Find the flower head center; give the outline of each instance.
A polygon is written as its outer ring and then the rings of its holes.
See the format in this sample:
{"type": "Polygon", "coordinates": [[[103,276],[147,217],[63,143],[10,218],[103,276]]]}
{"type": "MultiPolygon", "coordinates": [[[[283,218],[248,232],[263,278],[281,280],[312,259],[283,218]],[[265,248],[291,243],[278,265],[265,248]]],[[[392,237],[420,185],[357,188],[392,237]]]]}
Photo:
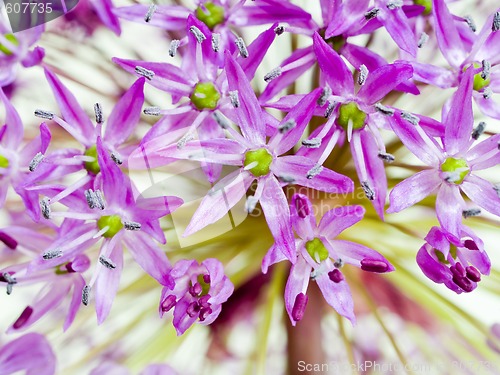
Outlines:
{"type": "Polygon", "coordinates": [[[100,230],[105,229],[103,228],[108,227],[108,229],[102,236],[107,238],[111,238],[115,235],[123,228],[123,224],[119,215],[110,215],[108,216],[103,216],[97,221],[97,225],[100,230]]]}
{"type": "Polygon", "coordinates": [[[355,102],[349,102],[340,106],[339,112],[339,116],[336,122],[346,130],[349,128],[350,122],[353,130],[360,129],[364,127],[367,115],[361,110],[359,108],[355,102]]]}
{"type": "Polygon", "coordinates": [[[92,157],[95,159],[93,161],[89,161],[85,162],[85,168],[87,171],[92,173],[96,175],[100,172],[100,167],[98,163],[97,152],[97,148],[95,145],[90,147],[85,151],[84,155],[87,156],[92,157]]]}
{"type": "Polygon", "coordinates": [[[413,3],[416,5],[424,6],[425,8],[423,12],[424,15],[428,15],[431,13],[432,9],[432,0],[413,0],[413,3]]]}
{"type": "Polygon", "coordinates": [[[273,159],[272,155],[264,148],[246,152],[245,156],[244,165],[245,167],[249,167],[249,171],[256,177],[267,175],[270,171],[270,169],[273,159]]]}
{"type": "Polygon", "coordinates": [[[2,155],[0,155],[0,168],[8,168],[9,164],[9,160],[5,157],[2,155]]]}
{"type": "MultiPolygon", "coordinates": [[[[19,41],[18,40],[14,34],[9,33],[4,35],[5,39],[15,46],[17,46],[19,45],[19,41]]],[[[0,43],[0,52],[1,52],[8,56],[12,55],[13,53],[8,47],[0,43]]]]}
{"type": "Polygon", "coordinates": [[[460,159],[449,157],[441,164],[441,171],[444,173],[444,177],[447,182],[451,182],[455,184],[461,184],[470,171],[470,169],[465,159],[460,159]]]}
{"type": "Polygon", "coordinates": [[[206,25],[209,29],[213,30],[216,25],[223,23],[225,17],[224,12],[224,7],[216,5],[210,2],[204,4],[204,10],[200,5],[196,10],[196,17],[206,25]]]}
{"type": "Polygon", "coordinates": [[[200,82],[196,84],[196,85],[190,98],[192,103],[196,108],[200,110],[207,109],[215,109],[221,96],[219,92],[215,86],[212,82],[200,82]]]}
{"type": "Polygon", "coordinates": [[[319,263],[329,258],[329,253],[322,241],[318,238],[314,238],[314,239],[307,242],[306,241],[305,247],[308,253],[311,257],[314,260],[319,263]]]}

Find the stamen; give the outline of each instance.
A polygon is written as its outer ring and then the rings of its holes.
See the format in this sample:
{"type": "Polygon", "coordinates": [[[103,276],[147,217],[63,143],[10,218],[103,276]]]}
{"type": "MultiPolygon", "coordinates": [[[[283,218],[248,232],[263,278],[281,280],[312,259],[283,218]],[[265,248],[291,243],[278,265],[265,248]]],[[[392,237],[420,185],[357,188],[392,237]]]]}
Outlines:
{"type": "Polygon", "coordinates": [[[176,296],[174,295],[169,295],[162,301],[161,306],[163,312],[167,312],[171,309],[176,305],[176,296]]]}
{"type": "Polygon", "coordinates": [[[479,271],[473,266],[470,266],[466,267],[466,277],[472,281],[474,282],[478,282],[481,281],[481,275],[479,271]]]}
{"type": "Polygon", "coordinates": [[[83,305],[88,306],[89,301],[89,297],[91,289],[91,288],[89,285],[85,285],[82,291],[82,301],[83,305]]]}
{"type": "Polygon", "coordinates": [[[160,116],[161,114],[161,108],[156,106],[152,106],[154,107],[148,107],[143,110],[143,112],[145,115],[156,116],[160,116]]]}
{"type": "Polygon", "coordinates": [[[97,208],[103,210],[105,207],[104,202],[104,198],[101,191],[100,190],[96,190],[95,192],[91,189],[84,191],[84,194],[88,204],[89,208],[92,209],[97,208]]]}
{"type": "Polygon", "coordinates": [[[283,34],[285,30],[284,26],[277,26],[274,30],[275,34],[279,36],[283,34]]]}
{"type": "Polygon", "coordinates": [[[121,165],[123,164],[123,160],[122,160],[120,155],[116,152],[112,152],[114,153],[111,153],[111,158],[117,165],[121,165]]]}
{"type": "Polygon", "coordinates": [[[475,251],[479,250],[479,249],[477,245],[473,239],[469,238],[464,240],[463,241],[463,246],[469,250],[475,251]]]}
{"type": "Polygon", "coordinates": [[[334,262],[334,266],[337,268],[342,268],[344,264],[344,261],[340,258],[339,258],[334,262]]]}
{"type": "Polygon", "coordinates": [[[181,148],[185,147],[186,143],[191,140],[194,139],[194,135],[190,132],[187,132],[177,143],[177,148],[179,149],[183,149],[181,148]]]}
{"type": "Polygon", "coordinates": [[[489,87],[485,87],[483,90],[483,98],[486,99],[490,99],[493,94],[492,89],[489,87]]]}
{"type": "Polygon", "coordinates": [[[203,277],[203,279],[206,284],[210,284],[211,282],[211,278],[209,274],[204,274],[203,277]]]}
{"type": "Polygon", "coordinates": [[[456,264],[450,267],[451,272],[456,276],[459,278],[462,278],[466,276],[466,272],[464,267],[463,266],[460,262],[457,262],[456,264]]]}
{"type": "Polygon", "coordinates": [[[324,88],[322,94],[318,99],[317,104],[321,107],[325,105],[332,92],[331,88],[327,86],[327,87],[324,88]]]}
{"type": "Polygon", "coordinates": [[[282,71],[281,67],[276,67],[264,76],[264,80],[265,82],[269,82],[282,75],[282,71]]]}
{"type": "Polygon", "coordinates": [[[472,209],[463,210],[462,215],[465,219],[470,217],[479,216],[481,213],[481,209],[477,208],[470,208],[472,209]]]}
{"type": "Polygon", "coordinates": [[[226,129],[230,127],[230,123],[224,115],[218,110],[217,110],[212,113],[213,118],[222,129],[226,129]]]}
{"type": "Polygon", "coordinates": [[[177,53],[177,50],[180,44],[180,41],[176,39],[173,39],[170,43],[169,50],[168,52],[171,57],[175,57],[177,53]]]}
{"type": "Polygon", "coordinates": [[[367,68],[363,63],[359,68],[358,84],[362,86],[365,82],[369,73],[367,68]]]}
{"type": "Polygon", "coordinates": [[[28,168],[30,172],[34,172],[39,165],[43,160],[44,159],[44,155],[40,152],[38,152],[34,157],[29,164],[28,168]]]}
{"type": "Polygon", "coordinates": [[[482,60],[482,67],[481,78],[484,80],[488,80],[490,75],[491,64],[490,62],[486,60],[482,60]]]}
{"type": "Polygon", "coordinates": [[[391,10],[397,9],[402,7],[403,5],[403,1],[401,0],[392,0],[387,4],[387,8],[391,10]]]}
{"type": "Polygon", "coordinates": [[[153,4],[151,4],[145,16],[144,21],[148,23],[150,22],[157,9],[157,5],[153,4]]]}
{"type": "Polygon", "coordinates": [[[470,15],[464,17],[464,20],[467,24],[470,29],[474,32],[476,32],[477,29],[475,21],[474,21],[470,15]]]}
{"type": "Polygon", "coordinates": [[[345,279],[343,274],[337,269],[335,269],[328,273],[328,275],[330,280],[335,283],[338,283],[344,280],[345,279]]]}
{"type": "Polygon", "coordinates": [[[497,195],[500,199],[500,184],[495,184],[493,187],[493,188],[497,194],[497,195]]]}
{"type": "Polygon", "coordinates": [[[419,125],[419,123],[420,119],[415,115],[412,114],[408,112],[401,112],[401,118],[402,118],[410,123],[415,126],[419,125]]]}
{"type": "Polygon", "coordinates": [[[202,33],[200,29],[195,26],[191,26],[190,28],[190,32],[194,35],[198,43],[202,43],[206,38],[206,36],[202,33]]]}
{"type": "Polygon", "coordinates": [[[240,37],[236,39],[235,43],[239,51],[241,56],[244,58],[248,58],[249,54],[245,43],[243,39],[240,37]]]}
{"type": "Polygon", "coordinates": [[[281,175],[277,178],[282,182],[288,184],[292,184],[296,181],[294,177],[290,175],[281,175]]]}
{"type": "Polygon", "coordinates": [[[474,287],[471,281],[467,278],[466,277],[460,278],[454,275],[452,279],[452,281],[466,292],[471,292],[474,288],[474,287]]]}
{"type": "Polygon", "coordinates": [[[500,12],[496,12],[494,15],[493,19],[492,28],[492,32],[496,32],[496,31],[500,30],[500,12]]]}
{"type": "Polygon", "coordinates": [[[315,164],[315,166],[308,171],[306,177],[307,179],[311,179],[320,174],[323,169],[323,166],[319,164],[315,164]]]}
{"type": "Polygon", "coordinates": [[[238,108],[240,105],[239,97],[238,95],[238,91],[236,90],[232,91],[229,91],[229,95],[231,103],[234,108],[238,108]]]}
{"type": "Polygon", "coordinates": [[[373,9],[369,11],[364,14],[366,20],[368,21],[376,17],[380,11],[381,10],[377,8],[373,8],[373,9]]]}
{"type": "Polygon", "coordinates": [[[395,110],[380,103],[376,103],[378,104],[375,104],[375,109],[379,112],[387,116],[393,116],[395,112],[395,110]]]}
{"type": "Polygon", "coordinates": [[[215,32],[212,36],[211,42],[212,48],[214,52],[219,52],[220,48],[220,34],[216,33],[215,32]]]}
{"type": "Polygon", "coordinates": [[[486,128],[486,123],[481,121],[473,131],[471,136],[474,140],[478,140],[478,139],[484,132],[486,128]]]}
{"type": "Polygon", "coordinates": [[[302,141],[302,145],[307,148],[319,148],[321,145],[322,140],[319,138],[313,138],[311,139],[307,139],[302,141]]]}
{"type": "Polygon", "coordinates": [[[14,330],[15,329],[18,329],[24,326],[27,322],[31,316],[33,312],[33,308],[31,306],[27,306],[13,325],[14,330]]]}
{"type": "Polygon", "coordinates": [[[63,253],[60,249],[52,249],[47,251],[42,254],[42,258],[45,260],[49,260],[62,257],[63,253]]]}
{"type": "Polygon", "coordinates": [[[99,262],[104,266],[109,269],[116,269],[116,264],[110,259],[101,255],[99,258],[99,262]]]}
{"type": "Polygon", "coordinates": [[[429,39],[429,35],[424,32],[423,31],[420,35],[417,45],[418,48],[422,48],[428,41],[429,39]]]}
{"type": "Polygon", "coordinates": [[[200,311],[199,315],[199,319],[201,322],[205,321],[208,316],[213,312],[211,308],[202,308],[200,311]]]}
{"type": "Polygon", "coordinates": [[[299,321],[303,318],[308,301],[308,296],[302,293],[300,293],[296,296],[292,311],[292,317],[295,321],[299,321]]]}
{"type": "Polygon", "coordinates": [[[11,276],[11,274],[7,272],[3,272],[2,275],[3,280],[0,280],[0,281],[4,281],[7,282],[6,291],[7,295],[11,295],[13,289],[13,285],[17,284],[17,279],[11,276]]]}
{"type": "Polygon", "coordinates": [[[281,124],[278,129],[281,134],[285,133],[296,127],[297,124],[295,120],[294,119],[290,119],[281,124]]]}
{"type": "Polygon", "coordinates": [[[102,107],[100,103],[96,103],[94,106],[94,109],[96,121],[97,124],[102,124],[104,121],[102,107]]]}
{"type": "Polygon", "coordinates": [[[51,210],[49,200],[48,198],[42,198],[44,199],[40,200],[40,206],[42,211],[42,215],[43,215],[45,219],[50,219],[51,214],[51,210]]]}
{"type": "Polygon", "coordinates": [[[368,181],[367,181],[360,182],[365,194],[368,199],[373,201],[375,198],[375,192],[370,185],[368,181]]]}
{"type": "Polygon", "coordinates": [[[324,115],[325,118],[329,118],[332,114],[336,107],[338,103],[336,102],[332,102],[330,103],[329,103],[324,115]]]}
{"type": "Polygon", "coordinates": [[[48,111],[37,109],[34,113],[36,117],[43,118],[48,120],[52,120],[54,117],[55,116],[54,113],[48,111]]]}
{"type": "Polygon", "coordinates": [[[155,74],[154,72],[143,67],[137,66],[135,68],[135,72],[140,75],[150,80],[155,76],[155,74]]]}
{"type": "Polygon", "coordinates": [[[197,302],[193,302],[189,304],[186,311],[187,313],[191,318],[197,316],[200,310],[200,308],[197,302]]]}
{"type": "Polygon", "coordinates": [[[0,241],[4,243],[5,245],[6,246],[12,250],[14,250],[16,249],[18,244],[16,240],[12,237],[4,232],[1,232],[0,230],[0,241]]]}
{"type": "Polygon", "coordinates": [[[361,261],[361,269],[365,271],[373,272],[378,273],[383,273],[387,271],[388,270],[388,266],[385,262],[366,258],[361,261]]]}
{"type": "Polygon", "coordinates": [[[258,199],[254,196],[249,196],[246,201],[245,204],[245,208],[246,212],[250,214],[251,213],[253,212],[255,208],[257,203],[258,203],[258,199]]]}
{"type": "Polygon", "coordinates": [[[391,163],[395,161],[395,159],[394,155],[387,153],[378,152],[378,157],[384,161],[384,162],[391,163]]]}
{"type": "Polygon", "coordinates": [[[123,224],[124,224],[124,228],[127,230],[134,231],[138,231],[140,230],[142,226],[140,223],[134,222],[125,221],[123,224]]]}

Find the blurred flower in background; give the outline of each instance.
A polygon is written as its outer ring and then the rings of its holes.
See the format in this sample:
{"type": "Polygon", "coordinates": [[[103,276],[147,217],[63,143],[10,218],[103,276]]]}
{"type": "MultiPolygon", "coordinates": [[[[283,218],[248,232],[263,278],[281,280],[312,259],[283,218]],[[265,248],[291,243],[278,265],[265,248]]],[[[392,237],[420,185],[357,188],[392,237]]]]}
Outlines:
{"type": "Polygon", "coordinates": [[[0,29],[0,275],[1,295],[0,374],[188,374],[376,374],[380,373],[463,374],[500,374],[499,289],[500,141],[499,104],[500,9],[495,1],[235,0],[191,1],[80,0],[71,11],[63,11],[68,4],[58,1],[62,16],[35,28],[13,33],[7,15],[17,9],[15,0],[2,3],[0,29]]]}

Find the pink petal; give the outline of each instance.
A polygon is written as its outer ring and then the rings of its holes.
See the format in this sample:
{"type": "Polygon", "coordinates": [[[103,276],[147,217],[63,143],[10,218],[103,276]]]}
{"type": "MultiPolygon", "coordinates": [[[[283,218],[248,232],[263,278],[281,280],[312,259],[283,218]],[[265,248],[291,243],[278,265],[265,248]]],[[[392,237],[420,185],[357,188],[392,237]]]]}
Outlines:
{"type": "Polygon", "coordinates": [[[101,20],[104,24],[118,36],[121,34],[121,29],[118,17],[114,13],[113,4],[111,0],[89,0],[101,20]]]}
{"type": "Polygon", "coordinates": [[[498,192],[490,182],[474,175],[468,175],[461,185],[461,188],[470,199],[484,209],[495,215],[500,216],[500,197],[498,192]]]}
{"type": "Polygon", "coordinates": [[[327,273],[323,273],[315,279],[327,303],[331,306],[341,315],[350,320],[353,325],[355,324],[356,320],[354,313],[354,304],[349,286],[346,280],[336,283],[330,280],[327,273]]]}
{"type": "Polygon", "coordinates": [[[318,227],[318,231],[323,236],[330,239],[333,239],[346,229],[363,219],[366,210],[361,206],[357,205],[353,205],[351,206],[346,206],[338,207],[328,211],[322,218],[318,227]]]}
{"type": "Polygon", "coordinates": [[[253,175],[246,171],[237,170],[225,177],[216,185],[217,189],[212,190],[207,194],[194,214],[190,222],[183,235],[186,237],[202,229],[208,225],[214,223],[224,216],[242,198],[243,198],[251,183],[255,178],[253,175]]]}
{"type": "Polygon", "coordinates": [[[438,191],[436,199],[436,214],[441,226],[454,236],[460,237],[460,232],[462,217],[462,212],[465,207],[464,199],[461,196],[459,187],[455,185],[453,186],[447,183],[442,183],[438,191]]]}
{"type": "Polygon", "coordinates": [[[145,78],[140,78],[129,89],[115,106],[108,119],[104,139],[108,144],[119,146],[132,134],[140,119],[142,108],[144,101],[144,88],[145,78]]]}
{"type": "Polygon", "coordinates": [[[386,213],[394,213],[399,212],[417,203],[435,191],[439,185],[443,183],[436,170],[424,170],[408,178],[396,185],[390,193],[389,199],[390,201],[390,206],[386,213]]]}
{"type": "Polygon", "coordinates": [[[294,265],[292,265],[285,289],[285,306],[288,314],[290,318],[291,323],[295,326],[296,322],[292,317],[292,313],[295,301],[297,295],[301,293],[306,294],[307,288],[309,283],[310,275],[312,268],[304,259],[303,257],[299,257],[294,265]]]}
{"type": "Polygon", "coordinates": [[[411,56],[416,57],[417,51],[417,43],[415,35],[410,27],[409,22],[405,14],[401,8],[391,10],[384,6],[380,6],[380,11],[377,17],[385,27],[392,38],[400,48],[410,54],[411,56]]]}
{"type": "Polygon", "coordinates": [[[468,68],[463,76],[456,92],[453,96],[450,105],[450,110],[443,122],[445,126],[444,146],[449,155],[453,155],[464,151],[468,148],[471,135],[473,128],[474,120],[472,108],[473,72],[473,68],[468,68]]]}
{"type": "MultiPolygon", "coordinates": [[[[164,30],[183,30],[186,24],[186,20],[191,11],[183,6],[159,6],[150,21],[149,24],[153,26],[159,27],[164,30]]],[[[120,7],[113,9],[113,13],[120,18],[139,23],[144,24],[144,18],[149,9],[149,5],[134,5],[132,6],[120,7]]]]}

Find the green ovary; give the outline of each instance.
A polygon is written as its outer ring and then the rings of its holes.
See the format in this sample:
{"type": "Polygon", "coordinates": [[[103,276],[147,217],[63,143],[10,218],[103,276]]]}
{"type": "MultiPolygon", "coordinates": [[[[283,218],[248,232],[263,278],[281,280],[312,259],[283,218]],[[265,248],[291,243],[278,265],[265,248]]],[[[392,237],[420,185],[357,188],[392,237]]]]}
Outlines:
{"type": "Polygon", "coordinates": [[[85,169],[90,172],[96,175],[100,172],[100,167],[98,163],[97,154],[97,149],[95,145],[87,149],[84,154],[85,156],[89,156],[94,158],[94,160],[92,161],[85,162],[85,169]]]}
{"type": "MultiPolygon", "coordinates": [[[[13,44],[13,45],[18,46],[19,44],[19,42],[15,35],[11,34],[5,34],[4,36],[6,40],[13,44]]],[[[13,52],[12,51],[8,49],[8,47],[1,44],[0,45],[0,52],[4,53],[4,54],[9,56],[13,54],[13,52]]]]}
{"type": "Polygon", "coordinates": [[[109,216],[103,216],[97,221],[97,225],[100,230],[104,229],[105,227],[109,227],[109,229],[101,236],[108,238],[110,238],[117,234],[123,227],[123,225],[120,216],[116,215],[111,215],[109,216]]]}
{"type": "Polygon", "coordinates": [[[255,163],[257,164],[248,170],[256,177],[267,175],[270,171],[270,167],[272,163],[273,159],[272,155],[265,149],[263,148],[256,150],[252,151],[248,151],[245,155],[244,165],[245,167],[251,164],[255,163]]]}
{"type": "Polygon", "coordinates": [[[8,168],[9,164],[9,160],[3,156],[1,154],[0,157],[0,168],[8,168]]]}
{"type": "Polygon", "coordinates": [[[220,98],[220,94],[212,82],[200,82],[196,84],[193,92],[190,97],[191,101],[196,108],[200,110],[207,109],[216,109],[217,105],[220,98]]]}
{"type": "MultiPolygon", "coordinates": [[[[488,77],[487,79],[483,79],[481,75],[481,72],[478,73],[473,76],[473,88],[475,91],[479,91],[490,84],[490,78],[488,77]]],[[[481,64],[477,62],[473,62],[473,67],[477,69],[482,67],[482,64],[481,64]]],[[[465,65],[467,66],[463,67],[463,71],[465,72],[470,65],[465,65]]]]}
{"type": "Polygon", "coordinates": [[[363,128],[365,124],[366,118],[367,117],[366,113],[360,110],[356,103],[350,102],[351,103],[341,104],[339,111],[339,116],[336,122],[345,129],[347,130],[349,126],[349,122],[352,122],[352,127],[354,130],[363,128]]]}
{"type": "Polygon", "coordinates": [[[432,9],[432,0],[415,0],[412,2],[416,5],[424,6],[425,8],[423,13],[424,15],[428,15],[431,13],[432,9]]]}
{"type": "Polygon", "coordinates": [[[441,167],[441,171],[448,174],[449,177],[448,182],[452,182],[458,185],[462,183],[464,179],[468,174],[470,169],[465,159],[457,159],[452,157],[448,157],[442,164],[441,167]]]}
{"type": "Polygon", "coordinates": [[[329,258],[329,253],[322,241],[318,238],[314,238],[313,240],[306,242],[305,247],[308,253],[311,257],[311,258],[319,263],[320,262],[325,260],[329,258]]]}
{"type": "Polygon", "coordinates": [[[220,6],[214,4],[210,2],[206,2],[204,6],[206,10],[202,9],[201,6],[196,9],[196,17],[201,21],[206,24],[209,29],[213,30],[213,28],[224,21],[224,8],[220,6]]]}

